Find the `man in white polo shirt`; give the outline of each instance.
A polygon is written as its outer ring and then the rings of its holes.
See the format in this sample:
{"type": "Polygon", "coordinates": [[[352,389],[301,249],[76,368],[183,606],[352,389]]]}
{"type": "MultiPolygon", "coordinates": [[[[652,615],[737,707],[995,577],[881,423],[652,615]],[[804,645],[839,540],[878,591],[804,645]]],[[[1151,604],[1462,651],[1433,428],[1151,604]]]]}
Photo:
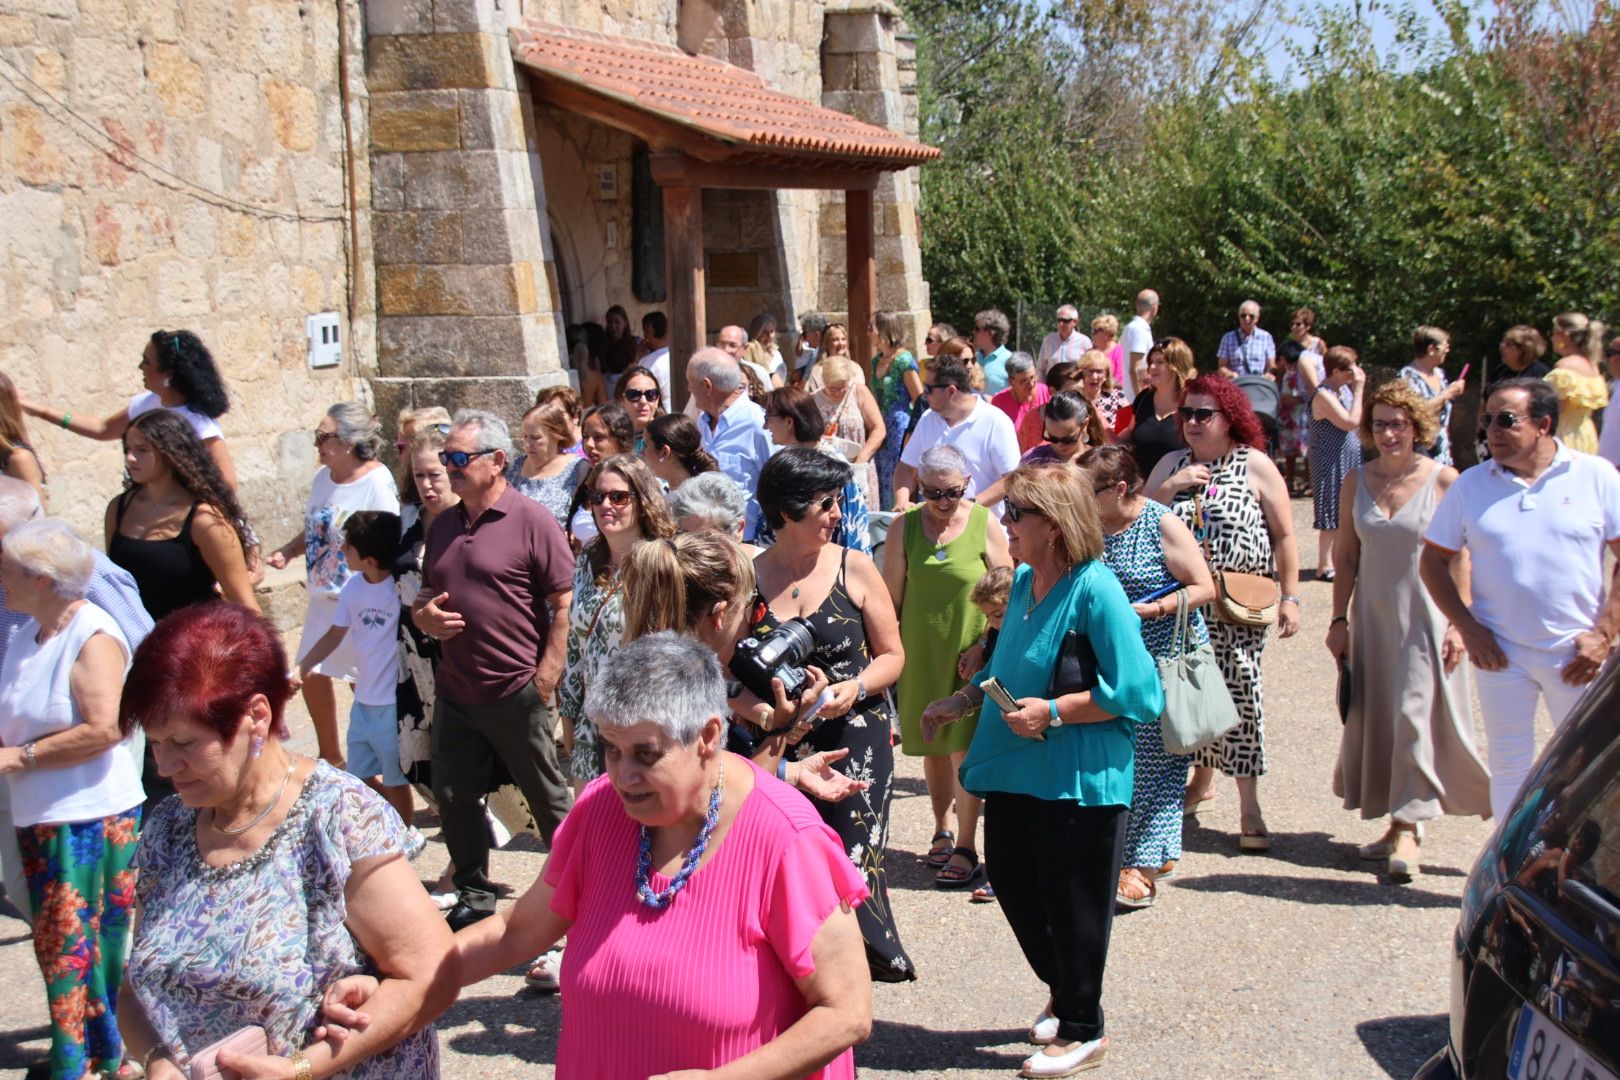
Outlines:
{"type": "Polygon", "coordinates": [[[1600,458],[1571,450],[1554,437],[1559,407],[1555,389],[1539,378],[1512,378],[1495,386],[1481,415],[1492,459],[1463,473],[1448,489],[1428,526],[1419,573],[1436,604],[1459,631],[1476,670],[1487,734],[1493,813],[1500,818],[1509,807],[1535,759],[1534,716],[1538,698],[1544,697],[1555,724],[1561,724],[1609,657],[1620,626],[1620,581],[1610,583],[1605,597],[1604,545],[1620,556],[1620,472],[1600,458]],[[1463,601],[1451,575],[1452,563],[1465,548],[1471,560],[1471,602],[1463,601]]]}
{"type": "MultiPolygon", "coordinates": [[[[894,475],[894,511],[903,511],[912,504],[918,476],[917,468],[924,452],[938,445],[951,444],[963,454],[970,466],[968,496],[983,492],[1018,465],[1020,455],[1016,431],[1008,414],[972,393],[967,364],[959,357],[942,354],[931,361],[924,390],[930,410],[920,418],[902,453],[894,475]]],[[[999,505],[992,509],[999,515],[999,505]]]]}

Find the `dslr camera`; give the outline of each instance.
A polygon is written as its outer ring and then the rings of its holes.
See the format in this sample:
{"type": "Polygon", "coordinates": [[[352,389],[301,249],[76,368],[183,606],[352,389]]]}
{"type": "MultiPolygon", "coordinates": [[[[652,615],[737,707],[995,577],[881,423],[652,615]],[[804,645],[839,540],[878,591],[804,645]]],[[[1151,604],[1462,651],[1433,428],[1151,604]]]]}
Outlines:
{"type": "Polygon", "coordinates": [[[773,677],[781,681],[789,701],[797,701],[802,695],[808,681],[808,676],[803,666],[814,651],[814,640],[808,625],[803,619],[790,619],[763,637],[747,637],[737,644],[729,666],[731,675],[766,704],[775,701],[771,683],[773,677]]]}

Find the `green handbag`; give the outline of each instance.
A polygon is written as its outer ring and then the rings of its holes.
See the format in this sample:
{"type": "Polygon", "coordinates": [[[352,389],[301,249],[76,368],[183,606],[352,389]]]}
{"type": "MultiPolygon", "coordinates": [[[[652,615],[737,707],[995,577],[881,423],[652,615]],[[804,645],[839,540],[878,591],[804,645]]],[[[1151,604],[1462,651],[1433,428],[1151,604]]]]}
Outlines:
{"type": "Polygon", "coordinates": [[[1159,719],[1166,752],[1178,755],[1190,754],[1209,746],[1238,725],[1240,718],[1210,644],[1206,642],[1189,651],[1184,648],[1191,624],[1185,589],[1177,591],[1176,625],[1170,657],[1157,661],[1158,673],[1164,689],[1165,708],[1159,719]]]}

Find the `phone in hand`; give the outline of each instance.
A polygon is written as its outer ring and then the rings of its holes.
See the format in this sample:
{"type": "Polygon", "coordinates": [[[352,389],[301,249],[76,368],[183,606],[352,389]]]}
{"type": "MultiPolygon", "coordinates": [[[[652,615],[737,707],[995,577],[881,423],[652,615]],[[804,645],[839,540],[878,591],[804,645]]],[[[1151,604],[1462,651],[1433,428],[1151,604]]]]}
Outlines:
{"type": "Polygon", "coordinates": [[[990,677],[983,682],[980,687],[984,694],[992,700],[1000,708],[1003,713],[1015,711],[1019,708],[1016,700],[995,677],[990,677]]]}
{"type": "Polygon", "coordinates": [[[267,1033],[263,1027],[249,1026],[238,1030],[192,1055],[189,1062],[189,1080],[240,1080],[240,1073],[222,1068],[217,1064],[217,1056],[221,1050],[229,1050],[235,1054],[258,1055],[269,1055],[267,1033]]]}
{"type": "Polygon", "coordinates": [[[1465,363],[1460,372],[1458,378],[1459,381],[1465,381],[1471,366],[1469,363],[1465,363]]]}

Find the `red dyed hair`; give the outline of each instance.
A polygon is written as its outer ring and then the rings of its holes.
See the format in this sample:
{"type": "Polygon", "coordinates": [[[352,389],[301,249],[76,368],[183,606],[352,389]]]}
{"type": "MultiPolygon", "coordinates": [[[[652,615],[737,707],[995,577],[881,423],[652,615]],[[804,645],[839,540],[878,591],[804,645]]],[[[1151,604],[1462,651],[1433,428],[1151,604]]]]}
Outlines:
{"type": "MultiPolygon", "coordinates": [[[[1188,381],[1183,388],[1181,399],[1182,404],[1193,394],[1213,398],[1222,414],[1227,418],[1230,428],[1230,437],[1235,445],[1245,445],[1263,452],[1267,450],[1266,436],[1249,400],[1230,378],[1206,373],[1188,381]]],[[[1183,423],[1178,413],[1178,433],[1182,430],[1183,423]]]]}
{"type": "Polygon", "coordinates": [[[135,651],[119,705],[119,730],[127,736],[138,726],[182,716],[210,729],[230,742],[256,693],[265,695],[272,712],[272,731],[283,739],[289,735],[282,716],[290,692],[287,657],[276,629],[264,618],[239,605],[223,601],[208,601],[184,607],[161,620],[135,651]]]}

